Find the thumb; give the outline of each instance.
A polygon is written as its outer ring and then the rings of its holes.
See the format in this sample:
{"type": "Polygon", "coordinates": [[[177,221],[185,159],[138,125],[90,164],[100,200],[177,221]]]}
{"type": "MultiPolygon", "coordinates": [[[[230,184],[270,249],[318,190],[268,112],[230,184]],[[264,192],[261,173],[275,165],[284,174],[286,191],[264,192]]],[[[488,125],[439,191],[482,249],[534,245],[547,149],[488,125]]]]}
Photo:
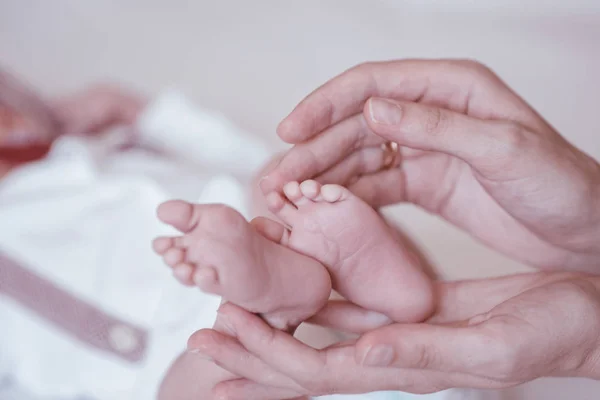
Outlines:
{"type": "Polygon", "coordinates": [[[467,373],[478,372],[496,358],[503,350],[502,343],[485,334],[478,326],[447,326],[423,324],[404,325],[400,324],[395,324],[369,332],[362,336],[355,345],[355,358],[357,363],[367,366],[376,367],[391,367],[467,373]]]}
{"type": "Polygon", "coordinates": [[[532,134],[516,123],[508,122],[481,120],[448,110],[412,102],[403,102],[380,98],[370,98],[365,105],[363,112],[370,129],[376,134],[386,139],[396,142],[400,145],[420,150],[441,152],[460,158],[482,173],[487,170],[496,173],[501,165],[505,165],[527,151],[532,134]]]}

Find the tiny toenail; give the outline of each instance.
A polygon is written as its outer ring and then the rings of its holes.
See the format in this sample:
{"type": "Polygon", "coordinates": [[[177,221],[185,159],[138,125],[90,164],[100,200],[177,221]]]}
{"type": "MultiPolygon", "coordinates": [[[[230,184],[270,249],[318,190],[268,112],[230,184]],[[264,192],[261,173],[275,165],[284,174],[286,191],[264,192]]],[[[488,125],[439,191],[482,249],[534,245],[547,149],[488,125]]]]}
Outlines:
{"type": "Polygon", "coordinates": [[[185,265],[179,265],[173,269],[173,273],[177,278],[181,280],[188,280],[191,272],[191,268],[189,266],[185,265]]]}
{"type": "Polygon", "coordinates": [[[380,367],[389,366],[394,358],[394,351],[392,347],[388,345],[376,345],[367,350],[362,362],[363,365],[376,367],[376,366],[380,367]]]}

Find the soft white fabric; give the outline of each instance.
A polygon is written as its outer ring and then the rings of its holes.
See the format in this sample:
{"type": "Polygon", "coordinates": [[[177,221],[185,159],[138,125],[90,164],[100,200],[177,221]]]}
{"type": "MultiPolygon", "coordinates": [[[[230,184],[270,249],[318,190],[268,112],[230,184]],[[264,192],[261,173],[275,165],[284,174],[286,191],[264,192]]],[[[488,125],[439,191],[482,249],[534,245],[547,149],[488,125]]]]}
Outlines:
{"type": "Polygon", "coordinates": [[[197,329],[211,325],[219,299],[179,285],[149,246],[156,235],[175,234],[173,230],[159,223],[155,216],[156,205],[168,199],[179,198],[202,202],[218,202],[228,204],[248,216],[244,183],[269,154],[264,145],[234,127],[221,117],[194,108],[174,91],[157,98],[140,119],[139,127],[144,144],[163,145],[168,154],[160,155],[141,149],[119,151],[114,137],[101,140],[66,137],[57,142],[46,159],[20,168],[0,182],[0,248],[35,272],[108,313],[146,328],[150,333],[150,344],[147,358],[139,365],[133,365],[86,347],[64,335],[9,299],[0,297],[0,376],[9,375],[35,395],[70,397],[86,395],[99,399],[151,399],[165,371],[173,360],[184,348],[188,336],[197,329]]]}

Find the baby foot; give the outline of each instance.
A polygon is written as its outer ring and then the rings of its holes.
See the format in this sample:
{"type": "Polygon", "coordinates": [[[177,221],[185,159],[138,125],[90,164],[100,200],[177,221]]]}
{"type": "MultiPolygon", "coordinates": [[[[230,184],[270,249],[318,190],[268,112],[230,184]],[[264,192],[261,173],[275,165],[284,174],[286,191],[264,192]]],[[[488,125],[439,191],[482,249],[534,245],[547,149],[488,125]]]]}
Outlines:
{"type": "Polygon", "coordinates": [[[433,297],[432,284],[423,271],[412,263],[409,254],[393,236],[389,227],[375,210],[342,186],[332,184],[321,186],[317,181],[309,180],[302,183],[292,182],[285,185],[283,190],[288,202],[278,193],[270,193],[266,199],[270,209],[292,228],[286,243],[289,247],[320,261],[329,269],[334,288],[350,301],[367,309],[382,312],[397,322],[415,322],[424,320],[433,310],[433,297]]]}
{"type": "Polygon", "coordinates": [[[174,275],[185,284],[198,286],[204,291],[222,296],[229,301],[252,312],[261,313],[272,326],[281,329],[288,329],[297,325],[320,310],[325,304],[331,292],[331,285],[328,272],[319,262],[289,249],[279,243],[286,235],[286,229],[276,222],[266,219],[258,219],[251,225],[236,211],[223,205],[199,205],[176,200],[163,203],[158,210],[158,218],[182,232],[182,236],[157,238],[153,244],[155,250],[173,270],[174,275]]]}

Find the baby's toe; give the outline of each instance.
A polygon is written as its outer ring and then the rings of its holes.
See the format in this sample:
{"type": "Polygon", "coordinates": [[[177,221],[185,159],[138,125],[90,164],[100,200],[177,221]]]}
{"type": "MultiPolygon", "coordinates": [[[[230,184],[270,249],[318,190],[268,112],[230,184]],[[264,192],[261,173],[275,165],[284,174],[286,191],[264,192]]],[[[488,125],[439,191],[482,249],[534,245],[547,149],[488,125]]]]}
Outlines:
{"type": "Polygon", "coordinates": [[[194,267],[191,265],[186,263],[182,263],[177,265],[173,269],[173,274],[178,281],[183,284],[187,286],[192,286],[193,282],[192,278],[194,271],[194,267]]]}
{"type": "Polygon", "coordinates": [[[283,193],[284,193],[288,200],[294,202],[302,197],[302,194],[300,190],[300,186],[298,182],[289,182],[283,186],[283,193]]]}
{"type": "Polygon", "coordinates": [[[163,255],[166,251],[174,246],[174,239],[170,237],[159,237],[155,239],[154,239],[152,243],[153,250],[159,255],[163,255]]]}
{"type": "Polygon", "coordinates": [[[317,181],[313,180],[309,180],[302,182],[300,185],[300,190],[303,195],[307,198],[312,200],[316,200],[318,197],[320,193],[321,186],[317,181]]]}
{"type": "Polygon", "coordinates": [[[195,227],[197,220],[194,205],[190,203],[180,200],[172,200],[161,204],[158,208],[157,211],[158,218],[165,223],[171,225],[178,230],[184,233],[191,231],[195,227]]]}
{"type": "Polygon", "coordinates": [[[310,199],[306,197],[301,189],[301,185],[297,182],[288,182],[283,188],[284,193],[289,200],[297,207],[302,207],[313,202],[310,199]]]}
{"type": "Polygon", "coordinates": [[[349,190],[342,186],[335,184],[326,184],[321,189],[321,198],[326,201],[331,203],[344,200],[351,196],[349,190]]]}
{"type": "Polygon", "coordinates": [[[163,258],[164,262],[168,265],[172,267],[173,267],[185,261],[185,250],[178,248],[172,247],[174,248],[169,249],[164,253],[163,258]]]}
{"type": "Polygon", "coordinates": [[[214,268],[210,267],[201,267],[197,268],[192,277],[194,284],[204,291],[211,293],[217,294],[221,294],[218,289],[218,276],[217,272],[214,268]]]}

